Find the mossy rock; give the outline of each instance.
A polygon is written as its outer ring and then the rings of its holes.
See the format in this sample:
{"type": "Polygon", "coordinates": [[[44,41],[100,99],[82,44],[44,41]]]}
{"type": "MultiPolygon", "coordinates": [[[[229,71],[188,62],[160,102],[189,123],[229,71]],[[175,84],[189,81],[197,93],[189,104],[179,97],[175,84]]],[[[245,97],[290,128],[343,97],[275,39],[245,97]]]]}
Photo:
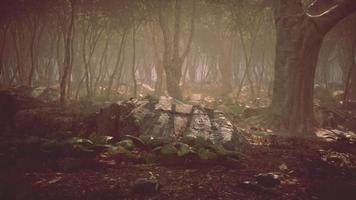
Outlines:
{"type": "Polygon", "coordinates": [[[178,150],[177,155],[181,157],[184,156],[185,156],[193,152],[194,152],[192,148],[192,147],[187,144],[183,143],[178,143],[178,150]]]}
{"type": "Polygon", "coordinates": [[[158,161],[159,159],[158,155],[152,152],[144,152],[145,153],[142,153],[141,158],[141,160],[142,158],[145,163],[154,163],[158,161]]]}
{"type": "Polygon", "coordinates": [[[135,146],[140,147],[144,147],[146,146],[146,142],[139,137],[134,136],[130,135],[125,135],[121,137],[121,140],[125,140],[128,139],[132,140],[135,146]]]}
{"type": "Polygon", "coordinates": [[[176,145],[169,143],[171,144],[167,144],[161,147],[160,150],[161,155],[166,156],[176,155],[178,153],[178,149],[174,146],[176,145]]]}
{"type": "Polygon", "coordinates": [[[45,142],[40,145],[41,151],[45,153],[60,153],[64,152],[64,150],[67,146],[62,142],[60,142],[56,140],[50,140],[46,142],[45,142]]]}
{"type": "Polygon", "coordinates": [[[214,152],[206,148],[199,148],[197,152],[197,153],[200,158],[200,159],[205,160],[216,160],[218,157],[218,155],[214,152]]]}
{"type": "Polygon", "coordinates": [[[155,148],[157,147],[166,145],[172,143],[172,140],[171,140],[167,138],[163,138],[157,137],[159,138],[151,138],[151,139],[147,141],[147,146],[148,144],[151,148],[155,148]]]}
{"type": "Polygon", "coordinates": [[[89,146],[94,145],[94,144],[91,140],[82,138],[75,137],[68,139],[66,142],[69,144],[73,145],[77,144],[89,146]]]}
{"type": "Polygon", "coordinates": [[[211,145],[206,148],[209,149],[216,153],[219,157],[228,157],[236,159],[240,158],[239,157],[239,153],[235,151],[231,151],[226,149],[223,145],[219,144],[213,144],[215,145],[211,145]]]}
{"type": "Polygon", "coordinates": [[[126,139],[122,140],[115,144],[122,147],[123,147],[128,150],[132,150],[134,147],[135,146],[133,141],[130,139],[126,139]]]}
{"type": "Polygon", "coordinates": [[[190,136],[189,135],[187,136],[182,137],[180,141],[183,143],[188,144],[188,145],[193,146],[195,143],[196,137],[190,136]]]}
{"type": "Polygon", "coordinates": [[[27,137],[22,140],[23,139],[18,140],[18,145],[26,145],[35,146],[39,146],[44,143],[49,141],[47,139],[36,136],[29,136],[31,137],[27,137]]]}
{"type": "Polygon", "coordinates": [[[112,141],[113,137],[111,136],[95,135],[91,137],[90,136],[90,140],[95,144],[102,144],[100,145],[108,144],[112,141]]]}

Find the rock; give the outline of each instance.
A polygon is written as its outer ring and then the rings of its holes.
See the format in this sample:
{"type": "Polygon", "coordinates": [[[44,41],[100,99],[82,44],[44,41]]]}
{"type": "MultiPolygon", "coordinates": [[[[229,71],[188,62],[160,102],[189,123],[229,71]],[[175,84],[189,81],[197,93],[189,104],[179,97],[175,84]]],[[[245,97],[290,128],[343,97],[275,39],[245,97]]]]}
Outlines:
{"type": "Polygon", "coordinates": [[[106,135],[113,136],[117,138],[121,136],[126,134],[133,135],[139,135],[139,128],[137,127],[136,120],[130,115],[131,111],[135,108],[135,104],[129,101],[127,102],[121,102],[112,104],[108,107],[101,109],[96,119],[97,133],[101,135],[106,135]]]}
{"type": "Polygon", "coordinates": [[[255,190],[259,190],[261,189],[257,182],[258,181],[244,181],[242,184],[242,186],[248,189],[255,190]]]}
{"type": "Polygon", "coordinates": [[[95,144],[100,144],[102,145],[107,144],[111,142],[112,142],[113,138],[112,136],[105,136],[99,135],[95,135],[91,137],[90,136],[90,140],[95,144]]]}
{"type": "Polygon", "coordinates": [[[60,108],[48,107],[38,107],[40,108],[28,109],[22,110],[17,112],[15,116],[15,124],[17,132],[29,135],[35,135],[42,136],[47,135],[54,132],[63,132],[69,131],[72,129],[74,122],[74,116],[71,114],[60,108]]]}
{"type": "Polygon", "coordinates": [[[190,154],[188,153],[192,153],[192,148],[188,145],[183,143],[179,143],[178,146],[179,146],[178,150],[177,155],[181,157],[190,154]]]}
{"type": "Polygon", "coordinates": [[[202,95],[200,94],[192,94],[191,97],[191,102],[194,104],[199,104],[202,98],[202,95]]]}
{"type": "Polygon", "coordinates": [[[135,145],[142,148],[143,147],[146,145],[145,140],[144,142],[141,138],[129,135],[125,135],[120,139],[125,140],[131,140],[133,143],[135,145]]]}
{"type": "Polygon", "coordinates": [[[270,193],[271,194],[272,194],[274,190],[273,189],[275,188],[268,188],[261,185],[256,182],[258,181],[245,181],[242,183],[242,187],[246,188],[246,189],[255,191],[256,192],[260,192],[266,194],[270,193]]]}
{"type": "Polygon", "coordinates": [[[148,139],[146,143],[148,145],[152,148],[157,148],[155,147],[163,146],[165,145],[173,142],[174,141],[169,138],[158,137],[156,138],[152,137],[148,139]]]}
{"type": "Polygon", "coordinates": [[[199,157],[203,160],[214,160],[218,158],[218,155],[210,150],[205,148],[200,148],[197,153],[199,157]]]}
{"type": "Polygon", "coordinates": [[[275,187],[279,185],[280,185],[281,181],[279,180],[279,176],[277,174],[271,173],[263,173],[259,174],[255,177],[258,184],[259,184],[264,187],[270,188],[271,187],[275,187]]]}
{"type": "Polygon", "coordinates": [[[27,86],[24,92],[20,89],[6,90],[0,91],[0,133],[4,132],[7,129],[14,129],[16,124],[15,121],[16,121],[15,117],[17,112],[22,110],[29,109],[37,108],[45,105],[43,102],[30,96],[30,92],[26,90],[28,89],[27,86]]]}
{"type": "Polygon", "coordinates": [[[13,88],[11,88],[12,91],[19,95],[27,96],[31,96],[31,94],[33,90],[33,88],[28,86],[22,85],[18,85],[20,86],[17,86],[13,88]]]}
{"type": "MultiPolygon", "coordinates": [[[[101,109],[96,118],[97,133],[101,135],[109,135],[114,137],[124,139],[123,135],[130,135],[144,140],[144,145],[148,145],[154,148],[169,143],[182,141],[183,138],[189,138],[204,143],[221,144],[226,148],[233,151],[242,150],[248,146],[248,142],[241,133],[238,132],[223,112],[182,103],[175,100],[169,97],[161,97],[157,99],[152,98],[139,100],[134,99],[116,103],[101,109]]],[[[189,142],[185,144],[191,145],[189,142]]]]}
{"type": "Polygon", "coordinates": [[[160,153],[164,156],[168,156],[177,154],[178,150],[173,144],[167,144],[161,147],[163,148],[160,149],[160,153]]]}
{"type": "Polygon", "coordinates": [[[38,87],[32,90],[31,95],[33,97],[41,100],[45,102],[52,102],[59,101],[59,97],[60,97],[59,93],[57,89],[48,87],[45,87],[41,86],[43,87],[38,87]]]}
{"type": "Polygon", "coordinates": [[[247,108],[243,110],[242,116],[243,118],[247,118],[258,115],[259,114],[259,110],[257,109],[251,108],[247,108]]]}
{"type": "Polygon", "coordinates": [[[333,92],[332,95],[335,100],[339,102],[343,100],[344,96],[344,90],[337,90],[333,92]]]}
{"type": "Polygon", "coordinates": [[[155,179],[141,178],[139,178],[135,180],[132,190],[133,193],[141,196],[150,195],[151,195],[155,194],[159,192],[161,187],[160,183],[155,179]]]}
{"type": "Polygon", "coordinates": [[[128,150],[132,150],[134,147],[134,143],[133,141],[129,139],[124,139],[126,140],[123,140],[117,143],[117,145],[121,146],[128,150]]]}
{"type": "Polygon", "coordinates": [[[14,96],[14,94],[9,91],[0,91],[0,131],[1,133],[6,130],[4,129],[10,128],[14,128],[14,120],[17,109],[16,100],[14,96]]]}
{"type": "Polygon", "coordinates": [[[120,109],[118,105],[117,104],[113,104],[108,107],[109,108],[103,109],[101,109],[99,114],[97,118],[97,133],[100,135],[109,135],[113,136],[116,134],[117,130],[117,123],[119,116],[120,109]]]}
{"type": "Polygon", "coordinates": [[[319,101],[320,105],[331,105],[336,103],[336,102],[332,94],[327,88],[319,86],[320,85],[315,85],[314,88],[314,98],[319,101]]]}

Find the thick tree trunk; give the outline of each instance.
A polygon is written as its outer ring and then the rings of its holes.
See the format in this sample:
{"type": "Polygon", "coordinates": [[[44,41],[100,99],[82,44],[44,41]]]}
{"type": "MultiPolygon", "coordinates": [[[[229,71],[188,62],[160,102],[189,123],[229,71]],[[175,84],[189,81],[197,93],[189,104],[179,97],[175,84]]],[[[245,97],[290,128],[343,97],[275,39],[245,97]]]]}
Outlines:
{"type": "Polygon", "coordinates": [[[192,14],[190,20],[190,24],[189,35],[188,40],[182,54],[180,56],[181,31],[182,19],[181,21],[182,7],[182,2],[178,0],[175,0],[174,5],[174,21],[172,29],[173,31],[170,30],[169,23],[167,19],[169,17],[163,15],[163,11],[161,7],[164,7],[164,2],[161,6],[159,12],[159,21],[160,25],[163,35],[164,42],[163,65],[166,74],[166,78],[167,90],[168,94],[174,98],[180,100],[182,99],[182,94],[181,89],[179,85],[182,74],[182,65],[190,49],[192,43],[194,32],[195,11],[196,11],[195,5],[195,1],[192,2],[192,14]]]}
{"type": "Polygon", "coordinates": [[[281,125],[294,135],[300,135],[309,134],[312,130],[314,121],[313,110],[313,99],[314,77],[318,56],[322,41],[326,33],[340,20],[356,9],[356,4],[350,0],[342,2],[340,6],[324,15],[315,18],[305,13],[300,0],[283,1],[281,0],[275,10],[275,18],[277,37],[275,69],[274,92],[272,99],[271,109],[272,113],[281,120],[281,125]]]}
{"type": "Polygon", "coordinates": [[[288,129],[301,133],[305,133],[310,132],[313,122],[313,99],[314,77],[318,55],[321,46],[323,35],[319,34],[311,21],[303,17],[301,17],[294,20],[284,19],[278,22],[277,23],[277,39],[274,88],[271,107],[273,113],[282,118],[282,125],[288,129]]]}
{"type": "Polygon", "coordinates": [[[356,100],[356,64],[355,60],[356,44],[356,40],[354,40],[350,45],[349,52],[346,53],[350,55],[346,58],[349,60],[345,61],[345,62],[349,63],[347,75],[347,77],[345,81],[344,102],[346,102],[349,100],[356,100]]]}
{"type": "Polygon", "coordinates": [[[181,100],[183,98],[180,86],[179,85],[181,79],[182,73],[182,65],[181,61],[177,60],[179,61],[172,61],[171,63],[167,64],[164,66],[166,74],[166,78],[167,90],[168,94],[174,98],[177,99],[181,100]]]}
{"type": "Polygon", "coordinates": [[[349,87],[349,89],[347,93],[348,94],[345,93],[346,96],[347,95],[347,100],[356,101],[356,63],[354,63],[354,64],[350,73],[351,73],[349,87]]]}
{"type": "MultiPolygon", "coordinates": [[[[5,78],[2,77],[7,75],[4,72],[4,58],[3,60],[5,46],[6,44],[7,34],[9,26],[8,25],[4,25],[2,30],[1,31],[2,34],[1,35],[0,52],[0,87],[8,83],[5,81],[1,81],[5,78]]],[[[0,89],[2,89],[1,87],[0,89]]]]}

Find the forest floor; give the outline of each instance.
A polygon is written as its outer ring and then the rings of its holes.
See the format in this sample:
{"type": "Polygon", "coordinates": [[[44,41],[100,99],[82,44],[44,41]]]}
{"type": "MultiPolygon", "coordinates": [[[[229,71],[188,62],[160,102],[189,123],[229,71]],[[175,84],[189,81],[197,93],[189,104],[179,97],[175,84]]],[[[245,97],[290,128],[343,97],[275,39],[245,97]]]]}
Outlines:
{"type": "MultiPolygon", "coordinates": [[[[14,156],[3,152],[0,144],[0,200],[24,199],[28,200],[97,199],[230,199],[236,200],[241,199],[288,199],[352,200],[356,199],[356,136],[351,132],[328,129],[318,129],[317,137],[303,138],[297,138],[275,133],[271,130],[252,126],[247,123],[243,115],[232,115],[228,117],[252,145],[240,152],[238,161],[222,160],[218,159],[209,161],[197,160],[190,162],[175,158],[147,164],[129,161],[109,162],[101,162],[97,155],[88,157],[84,156],[80,157],[69,154],[62,155],[38,154],[15,148],[10,152],[22,152],[14,156]]],[[[223,107],[233,113],[241,112],[241,108],[232,103],[233,107],[223,107]]],[[[24,137],[10,134],[10,137],[19,138],[24,137]]],[[[42,120],[46,123],[47,110],[42,120]]],[[[8,139],[1,137],[0,142],[6,141],[8,139]]],[[[30,122],[29,127],[37,126],[30,122]]],[[[29,120],[26,114],[24,120],[29,120]]],[[[8,120],[6,116],[2,120],[8,120]]],[[[355,121],[351,121],[355,126],[355,121]]]]}
{"type": "Polygon", "coordinates": [[[356,199],[356,150],[354,141],[345,139],[326,141],[321,138],[301,139],[279,136],[260,135],[252,133],[247,136],[253,146],[243,154],[238,163],[231,164],[222,162],[206,163],[198,163],[187,165],[177,162],[146,164],[122,163],[114,166],[96,167],[89,161],[80,168],[68,172],[55,170],[54,163],[63,162],[66,158],[39,158],[35,156],[14,159],[10,165],[3,164],[0,170],[0,199],[7,199],[103,199],[251,199],[356,199]],[[135,190],[135,183],[138,178],[154,178],[160,185],[160,190],[149,193],[135,190]],[[273,173],[280,182],[272,187],[267,187],[251,184],[259,173],[273,173]]]}

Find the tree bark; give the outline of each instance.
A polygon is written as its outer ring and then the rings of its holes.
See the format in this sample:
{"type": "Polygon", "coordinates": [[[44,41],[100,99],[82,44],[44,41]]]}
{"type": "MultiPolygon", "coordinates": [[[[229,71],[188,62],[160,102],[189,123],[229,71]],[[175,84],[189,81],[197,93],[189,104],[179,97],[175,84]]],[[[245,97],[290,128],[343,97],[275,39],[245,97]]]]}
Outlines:
{"type": "Polygon", "coordinates": [[[68,28],[66,31],[66,37],[64,38],[65,46],[64,44],[65,50],[64,61],[62,77],[61,75],[60,80],[60,101],[63,105],[64,104],[66,100],[66,94],[68,78],[68,74],[70,74],[71,64],[72,64],[71,59],[72,54],[73,54],[71,46],[72,46],[73,35],[74,27],[74,15],[75,11],[74,8],[75,0],[71,0],[70,5],[71,3],[71,12],[70,23],[68,28]]]}
{"type": "Polygon", "coordinates": [[[125,43],[127,34],[127,30],[124,30],[120,43],[120,44],[117,56],[115,64],[114,69],[109,79],[109,83],[106,92],[106,98],[109,99],[110,97],[111,89],[115,78],[120,69],[121,68],[120,63],[123,63],[124,56],[123,55],[123,50],[125,43]]]}
{"type": "Polygon", "coordinates": [[[356,39],[352,44],[352,48],[350,53],[351,55],[350,60],[350,64],[348,72],[348,75],[345,86],[344,98],[344,102],[346,102],[350,100],[352,101],[356,101],[356,64],[355,60],[356,46],[356,39]]]}
{"type": "MultiPolygon", "coordinates": [[[[163,14],[163,8],[160,7],[159,12],[159,23],[163,34],[164,44],[163,63],[163,67],[166,73],[166,77],[167,91],[169,95],[176,99],[181,100],[183,97],[179,84],[181,79],[182,73],[182,65],[190,49],[192,42],[194,33],[195,11],[195,1],[192,2],[192,11],[190,23],[190,30],[188,40],[182,54],[180,56],[179,48],[179,44],[181,40],[180,34],[181,30],[181,16],[182,6],[180,0],[176,0],[174,6],[174,25],[173,30],[175,31],[170,31],[169,24],[167,20],[163,14]]],[[[162,3],[161,6],[165,6],[162,3]]]]}
{"type": "Polygon", "coordinates": [[[281,119],[281,125],[291,133],[297,136],[308,135],[313,131],[314,120],[313,111],[313,98],[314,78],[319,51],[324,37],[329,30],[339,21],[356,10],[356,2],[352,0],[346,0],[339,2],[338,6],[325,12],[321,15],[313,16],[305,12],[302,6],[301,0],[291,0],[289,1],[279,0],[275,8],[275,19],[277,35],[276,57],[275,64],[275,76],[271,110],[273,114],[281,119]]]}
{"type": "Polygon", "coordinates": [[[132,39],[132,45],[133,50],[132,55],[132,71],[131,73],[133,81],[133,97],[136,98],[137,96],[137,87],[136,72],[136,30],[135,23],[133,22],[132,39]]]}

